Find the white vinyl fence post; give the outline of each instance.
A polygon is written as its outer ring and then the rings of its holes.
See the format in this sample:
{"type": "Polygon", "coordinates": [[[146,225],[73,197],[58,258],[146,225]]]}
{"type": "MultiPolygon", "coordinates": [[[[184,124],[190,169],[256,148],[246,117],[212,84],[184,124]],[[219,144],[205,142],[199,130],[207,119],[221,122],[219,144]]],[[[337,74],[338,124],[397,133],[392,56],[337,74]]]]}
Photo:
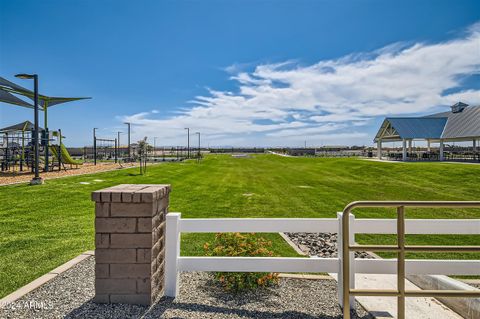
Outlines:
{"type": "MultiPolygon", "coordinates": [[[[337,288],[339,305],[343,308],[343,273],[342,269],[343,259],[342,261],[343,248],[342,241],[343,243],[342,222],[343,211],[337,213],[338,224],[339,226],[337,243],[338,255],[338,261],[339,259],[338,268],[338,273],[337,278],[338,286],[337,288]]],[[[354,252],[350,252],[350,287],[351,289],[355,288],[355,274],[354,265],[355,259],[354,252]]],[[[350,232],[349,241],[350,245],[353,245],[355,241],[354,225],[355,217],[353,214],[350,214],[349,219],[350,232]]],[[[354,301],[355,301],[354,296],[350,296],[350,305],[353,310],[355,306],[354,301]]]]}
{"type": "MultiPolygon", "coordinates": [[[[350,288],[353,289],[355,288],[355,253],[351,251],[350,256],[350,288]]],[[[355,216],[351,213],[349,216],[349,223],[350,229],[349,236],[350,234],[349,242],[350,246],[355,244],[355,216]]],[[[355,309],[355,300],[354,296],[350,296],[350,305],[351,309],[355,309]]]]}
{"type": "Polygon", "coordinates": [[[168,213],[166,217],[166,231],[165,274],[165,296],[174,297],[178,296],[179,284],[179,272],[177,267],[178,259],[180,255],[180,234],[179,227],[181,215],[180,213],[168,213]]]}

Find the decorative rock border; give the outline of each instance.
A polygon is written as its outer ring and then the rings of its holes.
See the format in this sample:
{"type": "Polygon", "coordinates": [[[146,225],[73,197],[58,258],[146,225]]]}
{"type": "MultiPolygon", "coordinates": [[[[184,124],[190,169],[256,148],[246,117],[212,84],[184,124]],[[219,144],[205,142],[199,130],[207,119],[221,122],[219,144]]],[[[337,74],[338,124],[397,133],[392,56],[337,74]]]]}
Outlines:
{"type": "MultiPolygon", "coordinates": [[[[325,258],[334,258],[338,256],[337,247],[337,240],[338,234],[334,233],[286,233],[281,237],[288,238],[287,242],[298,252],[299,250],[304,255],[315,256],[325,258]]],[[[355,252],[355,258],[365,258],[370,259],[375,258],[371,253],[365,252],[355,252]]]]}

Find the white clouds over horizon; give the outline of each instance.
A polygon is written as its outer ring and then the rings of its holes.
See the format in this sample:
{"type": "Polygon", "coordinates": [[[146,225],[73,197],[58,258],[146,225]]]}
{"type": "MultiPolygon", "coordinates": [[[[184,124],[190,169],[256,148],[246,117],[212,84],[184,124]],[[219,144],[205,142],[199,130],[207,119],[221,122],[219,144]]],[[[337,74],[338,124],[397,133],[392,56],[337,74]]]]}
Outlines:
{"type": "Polygon", "coordinates": [[[253,146],[282,145],[301,145],[306,138],[310,145],[331,144],[350,144],[369,143],[373,137],[365,132],[374,118],[386,116],[420,114],[438,110],[440,106],[447,106],[459,101],[471,104],[480,104],[480,89],[466,86],[463,82],[467,77],[480,74],[480,23],[469,27],[468,32],[452,40],[438,43],[418,43],[407,46],[401,43],[396,43],[372,52],[351,55],[330,60],[322,60],[314,64],[305,66],[289,61],[283,63],[258,65],[250,72],[241,71],[235,64],[227,68],[239,89],[235,92],[208,89],[208,95],[195,97],[191,102],[192,106],[169,118],[157,118],[157,110],[122,116],[120,120],[132,122],[137,136],[159,136],[165,145],[184,144],[184,127],[190,127],[192,132],[200,131],[210,145],[249,145],[253,146]]]}

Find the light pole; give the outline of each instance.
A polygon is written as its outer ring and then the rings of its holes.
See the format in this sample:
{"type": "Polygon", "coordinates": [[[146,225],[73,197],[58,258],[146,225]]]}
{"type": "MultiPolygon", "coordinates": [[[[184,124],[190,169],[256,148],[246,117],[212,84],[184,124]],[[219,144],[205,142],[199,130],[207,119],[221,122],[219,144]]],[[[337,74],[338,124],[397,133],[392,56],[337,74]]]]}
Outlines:
{"type": "Polygon", "coordinates": [[[94,160],[94,165],[96,165],[97,152],[96,141],[96,130],[99,128],[93,128],[93,144],[94,160]]]}
{"type": "Polygon", "coordinates": [[[130,132],[131,123],[127,122],[123,122],[128,126],[128,158],[130,162],[131,156],[131,148],[130,146],[131,142],[130,144],[131,138],[130,140],[131,136],[131,130],[130,132]]]}
{"type": "Polygon", "coordinates": [[[117,131],[117,144],[118,142],[117,146],[118,150],[118,155],[120,155],[120,134],[122,133],[121,131],[117,131]]]}
{"type": "Polygon", "coordinates": [[[154,139],[153,148],[153,155],[155,159],[156,153],[156,141],[157,137],[152,138],[154,139]]]}
{"type": "Polygon", "coordinates": [[[187,131],[187,157],[189,160],[190,156],[190,141],[189,143],[190,137],[190,128],[185,128],[187,131]]]}
{"type": "Polygon", "coordinates": [[[201,155],[200,148],[200,139],[201,133],[199,132],[194,133],[198,135],[198,160],[200,160],[200,153],[201,155]]]}
{"type": "Polygon", "coordinates": [[[18,74],[14,76],[21,79],[34,79],[34,150],[35,154],[34,173],[34,178],[30,182],[31,185],[36,185],[43,184],[43,179],[39,175],[39,144],[38,137],[39,133],[38,116],[39,107],[38,102],[38,74],[18,74]]]}

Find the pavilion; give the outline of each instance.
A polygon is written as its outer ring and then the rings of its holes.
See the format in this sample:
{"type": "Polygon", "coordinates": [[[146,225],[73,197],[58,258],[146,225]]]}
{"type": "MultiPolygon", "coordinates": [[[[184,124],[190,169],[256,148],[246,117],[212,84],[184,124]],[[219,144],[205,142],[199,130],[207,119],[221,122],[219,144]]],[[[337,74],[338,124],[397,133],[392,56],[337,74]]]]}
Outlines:
{"type": "Polygon", "coordinates": [[[438,159],[442,162],[445,158],[444,153],[444,144],[447,142],[471,142],[473,145],[473,152],[477,155],[477,141],[480,140],[480,106],[469,106],[461,101],[452,106],[450,111],[446,112],[438,113],[422,117],[387,117],[383,122],[373,141],[377,143],[377,158],[382,159],[382,142],[402,142],[402,153],[401,160],[407,161],[412,152],[412,140],[423,140],[427,142],[427,151],[431,153],[431,143],[439,143],[438,159]]]}

